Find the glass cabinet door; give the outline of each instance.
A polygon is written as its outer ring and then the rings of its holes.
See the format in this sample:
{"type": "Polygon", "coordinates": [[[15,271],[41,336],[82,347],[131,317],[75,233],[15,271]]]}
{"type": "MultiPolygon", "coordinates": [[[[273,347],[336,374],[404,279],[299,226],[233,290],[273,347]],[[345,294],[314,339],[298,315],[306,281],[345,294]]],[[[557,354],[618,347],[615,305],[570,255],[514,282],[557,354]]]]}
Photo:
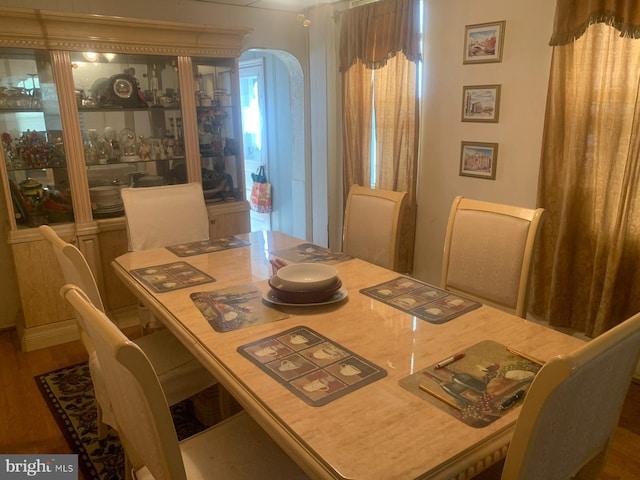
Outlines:
{"type": "Polygon", "coordinates": [[[64,141],[57,92],[53,77],[51,57],[49,51],[37,50],[1,48],[0,53],[0,126],[3,162],[11,200],[10,204],[16,224],[20,228],[35,227],[42,224],[72,222],[74,218],[65,154],[64,141]]]}
{"type": "Polygon", "coordinates": [[[196,102],[198,135],[204,196],[207,203],[238,200],[242,198],[241,186],[242,172],[237,131],[238,119],[233,103],[236,75],[235,59],[219,59],[209,62],[199,59],[193,59],[196,102]]]}
{"type": "Polygon", "coordinates": [[[187,177],[177,61],[174,57],[82,52],[71,52],[75,93],[84,145],[84,161],[86,166],[90,197],[94,219],[120,216],[124,212],[119,190],[124,186],[143,187],[187,182],[187,177]]]}

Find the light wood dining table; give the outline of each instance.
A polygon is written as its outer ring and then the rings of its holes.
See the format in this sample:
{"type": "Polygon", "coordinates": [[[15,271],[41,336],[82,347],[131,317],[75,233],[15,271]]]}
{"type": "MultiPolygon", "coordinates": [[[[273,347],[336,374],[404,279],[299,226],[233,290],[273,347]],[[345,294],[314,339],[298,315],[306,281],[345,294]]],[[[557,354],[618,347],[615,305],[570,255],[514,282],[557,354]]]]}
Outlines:
{"type": "Polygon", "coordinates": [[[182,258],[165,248],[127,253],[115,259],[113,265],[117,275],[200,360],[243,407],[292,458],[313,478],[392,480],[423,478],[433,479],[468,478],[505,455],[520,409],[519,405],[497,420],[481,428],[471,427],[441,408],[400,386],[401,379],[484,340],[493,340],[544,361],[557,354],[570,352],[580,347],[583,341],[485,305],[443,324],[430,323],[363,294],[359,290],[396,278],[400,274],[354,258],[334,264],[349,296],[341,302],[318,306],[300,307],[278,306],[289,318],[220,333],[212,327],[191,299],[189,294],[251,284],[263,291],[269,290],[273,252],[299,245],[302,240],[277,232],[255,232],[237,236],[251,245],[182,258]],[[322,406],[310,406],[238,352],[239,347],[279,333],[295,326],[308,327],[386,370],[386,376],[322,406]],[[162,293],[155,293],[130,272],[134,270],[183,260],[215,278],[216,282],[162,293]]]}

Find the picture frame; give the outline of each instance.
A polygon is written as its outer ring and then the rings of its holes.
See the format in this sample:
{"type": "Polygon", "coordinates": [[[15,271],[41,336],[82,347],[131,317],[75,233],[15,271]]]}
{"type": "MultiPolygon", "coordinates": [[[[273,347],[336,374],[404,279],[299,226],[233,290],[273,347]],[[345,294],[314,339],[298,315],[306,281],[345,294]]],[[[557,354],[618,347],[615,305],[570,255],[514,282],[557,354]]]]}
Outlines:
{"type": "Polygon", "coordinates": [[[470,86],[463,86],[462,107],[462,112],[461,121],[466,122],[479,122],[498,123],[499,119],[499,112],[501,89],[501,85],[474,85],[470,86]]]}
{"type": "Polygon", "coordinates": [[[464,43],[463,64],[498,63],[502,61],[504,38],[506,22],[504,20],[494,22],[470,25],[465,26],[465,36],[464,43]]]}
{"type": "Polygon", "coordinates": [[[487,179],[495,180],[498,155],[498,143],[461,141],[460,169],[459,175],[487,179]]]}

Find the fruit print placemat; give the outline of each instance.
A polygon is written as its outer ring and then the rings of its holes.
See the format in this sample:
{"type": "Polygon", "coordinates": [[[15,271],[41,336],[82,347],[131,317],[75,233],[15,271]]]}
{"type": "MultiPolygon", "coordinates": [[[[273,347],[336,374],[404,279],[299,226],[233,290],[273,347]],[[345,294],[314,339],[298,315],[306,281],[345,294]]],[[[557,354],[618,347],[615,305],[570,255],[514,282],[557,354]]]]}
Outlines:
{"type": "Polygon", "coordinates": [[[434,324],[444,323],[479,307],[483,304],[458,295],[432,286],[408,277],[399,277],[393,280],[360,290],[361,293],[434,324]]]}
{"type": "Polygon", "coordinates": [[[456,360],[441,368],[436,368],[437,364],[431,365],[399,381],[400,385],[414,394],[452,415],[472,427],[479,428],[490,424],[520,404],[537,372],[541,367],[541,363],[510,352],[506,346],[496,342],[488,340],[474,345],[461,352],[452,352],[451,359],[457,354],[463,354],[462,358],[456,360]]]}
{"type": "Polygon", "coordinates": [[[272,322],[288,318],[287,314],[266,305],[262,302],[262,292],[253,285],[241,285],[215,291],[191,293],[190,297],[208,322],[217,332],[226,332],[254,325],[272,322]]]}
{"type": "Polygon", "coordinates": [[[207,283],[215,282],[217,280],[186,262],[175,262],[166,264],[131,270],[131,274],[156,293],[161,293],[194,286],[207,283]]]}
{"type": "Polygon", "coordinates": [[[169,246],[165,247],[171,252],[180,257],[185,257],[213,252],[250,245],[251,243],[233,236],[215,239],[169,246]]]}
{"type": "Polygon", "coordinates": [[[303,243],[294,247],[270,252],[274,256],[297,263],[317,263],[336,264],[353,258],[341,252],[334,252],[326,248],[310,243],[303,243]]]}
{"type": "Polygon", "coordinates": [[[387,372],[383,369],[307,327],[298,326],[272,336],[242,346],[237,349],[239,353],[261,368],[265,372],[311,406],[321,406],[386,376],[387,372]]]}

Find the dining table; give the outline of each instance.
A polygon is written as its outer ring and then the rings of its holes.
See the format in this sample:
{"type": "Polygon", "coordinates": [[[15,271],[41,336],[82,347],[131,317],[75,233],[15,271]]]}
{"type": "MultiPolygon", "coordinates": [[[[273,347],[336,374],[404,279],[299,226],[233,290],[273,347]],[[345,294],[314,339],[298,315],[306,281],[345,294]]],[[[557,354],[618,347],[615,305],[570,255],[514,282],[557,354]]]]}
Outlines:
{"type": "MultiPolygon", "coordinates": [[[[235,235],[225,248],[191,249],[160,248],[126,252],[111,263],[118,277],[199,360],[252,417],[311,478],[392,480],[411,479],[466,479],[505,457],[521,407],[520,394],[499,401],[510,408],[480,412],[484,422],[474,423],[465,416],[471,405],[460,389],[453,393],[441,377],[442,389],[425,389],[420,386],[455,366],[459,357],[477,377],[494,378],[502,362],[515,362],[514,357],[483,360],[478,350],[487,344],[522,355],[519,361],[531,360],[524,369],[533,371],[553,356],[577,350],[585,341],[484,304],[463,299],[450,303],[454,311],[463,301],[472,306],[446,321],[432,321],[399,302],[384,301],[371,294],[375,285],[419,285],[421,292],[445,293],[420,281],[357,258],[338,255],[305,257],[299,247],[313,244],[274,230],[235,235]],[[271,296],[269,281],[274,272],[274,258],[281,263],[324,262],[335,266],[341,283],[340,294],[327,301],[298,305],[278,301],[271,296]],[[166,281],[171,268],[186,275],[191,282],[166,281]],[[298,377],[290,371],[303,364],[309,367],[298,377]],[[338,352],[349,361],[327,359],[338,352]],[[452,364],[437,368],[440,361],[452,364]]],[[[520,371],[522,385],[531,381],[533,373],[520,371]]],[[[488,398],[484,390],[474,398],[488,398]]]]}

